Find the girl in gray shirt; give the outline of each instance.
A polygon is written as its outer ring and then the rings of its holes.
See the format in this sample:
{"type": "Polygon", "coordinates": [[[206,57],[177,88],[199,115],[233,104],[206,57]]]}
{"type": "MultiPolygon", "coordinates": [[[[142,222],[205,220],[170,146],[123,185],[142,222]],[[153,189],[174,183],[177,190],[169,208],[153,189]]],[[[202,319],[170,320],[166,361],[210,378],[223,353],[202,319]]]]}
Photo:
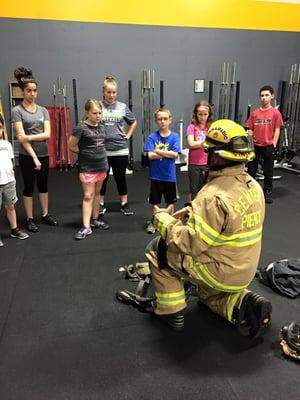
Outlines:
{"type": "Polygon", "coordinates": [[[20,144],[19,149],[19,163],[24,183],[23,198],[23,202],[27,219],[26,220],[27,229],[31,232],[36,232],[39,230],[33,218],[33,195],[35,180],[37,180],[40,204],[42,213],[41,217],[41,221],[49,225],[56,226],[58,223],[56,219],[48,213],[48,180],[49,158],[47,141],[50,137],[50,124],[48,111],[43,107],[36,104],[37,92],[37,83],[30,69],[19,67],[13,72],[23,93],[23,101],[12,110],[12,121],[15,134],[20,144]]]}
{"type": "MultiPolygon", "coordinates": [[[[128,141],[133,134],[137,124],[135,117],[126,104],[117,101],[117,81],[112,77],[107,77],[103,83],[103,100],[101,104],[103,111],[103,124],[105,128],[105,145],[107,153],[109,168],[112,168],[113,175],[117,186],[118,193],[120,197],[120,210],[124,215],[128,216],[133,214],[128,205],[128,200],[126,176],[126,169],[128,162],[128,141]]],[[[100,203],[100,214],[104,214],[106,210],[104,203],[104,198],[106,191],[106,187],[109,176],[109,170],[101,190],[100,203]]]]}
{"type": "Polygon", "coordinates": [[[104,230],[109,228],[102,218],[98,218],[100,199],[100,191],[108,169],[108,165],[104,143],[104,130],[101,124],[102,109],[98,101],[90,98],[85,104],[85,119],[78,124],[74,129],[71,137],[68,142],[69,149],[73,152],[78,154],[79,177],[83,191],[82,210],[82,225],[80,229],[75,235],[75,239],[80,240],[93,233],[91,228],[96,228],[104,230]]]}

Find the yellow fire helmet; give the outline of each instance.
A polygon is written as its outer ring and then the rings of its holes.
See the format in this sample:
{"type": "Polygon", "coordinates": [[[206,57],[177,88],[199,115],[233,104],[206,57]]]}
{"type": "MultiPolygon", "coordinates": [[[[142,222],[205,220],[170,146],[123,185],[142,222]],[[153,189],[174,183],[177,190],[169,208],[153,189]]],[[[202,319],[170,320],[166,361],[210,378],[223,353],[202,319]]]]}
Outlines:
{"type": "Polygon", "coordinates": [[[208,131],[206,139],[202,144],[204,149],[213,151],[214,153],[227,160],[241,162],[247,162],[253,160],[255,156],[254,151],[254,147],[252,138],[242,126],[230,120],[222,119],[212,123],[208,131]]]}

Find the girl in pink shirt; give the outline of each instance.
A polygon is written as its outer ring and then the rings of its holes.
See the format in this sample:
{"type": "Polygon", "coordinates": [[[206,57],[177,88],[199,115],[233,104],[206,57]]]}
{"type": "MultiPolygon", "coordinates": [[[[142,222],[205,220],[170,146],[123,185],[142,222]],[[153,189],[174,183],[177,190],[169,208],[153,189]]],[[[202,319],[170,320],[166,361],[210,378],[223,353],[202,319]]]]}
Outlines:
{"type": "Polygon", "coordinates": [[[207,162],[207,155],[202,147],[202,143],[206,137],[207,131],[212,121],[212,107],[207,101],[203,100],[196,104],[193,111],[192,122],[187,128],[186,135],[189,149],[188,166],[188,173],[190,188],[190,200],[193,200],[200,189],[202,188],[204,180],[205,169],[207,162]]]}

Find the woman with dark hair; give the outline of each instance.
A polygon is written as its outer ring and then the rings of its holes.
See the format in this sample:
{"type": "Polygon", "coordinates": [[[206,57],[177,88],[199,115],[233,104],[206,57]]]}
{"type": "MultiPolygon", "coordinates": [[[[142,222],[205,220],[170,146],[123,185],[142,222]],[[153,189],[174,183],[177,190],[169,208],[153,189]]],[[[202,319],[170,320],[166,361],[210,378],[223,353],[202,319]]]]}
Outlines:
{"type": "Polygon", "coordinates": [[[42,222],[55,227],[58,223],[54,217],[48,214],[48,181],[49,157],[47,141],[50,137],[51,130],[50,127],[49,113],[45,108],[36,104],[37,92],[38,85],[36,80],[33,76],[31,70],[23,67],[19,67],[14,71],[14,75],[23,93],[23,101],[12,109],[12,121],[15,134],[19,142],[19,163],[24,183],[23,198],[24,209],[27,217],[26,224],[27,229],[31,232],[38,232],[38,227],[33,218],[33,195],[35,180],[37,180],[37,184],[41,209],[42,213],[41,218],[42,222]]]}

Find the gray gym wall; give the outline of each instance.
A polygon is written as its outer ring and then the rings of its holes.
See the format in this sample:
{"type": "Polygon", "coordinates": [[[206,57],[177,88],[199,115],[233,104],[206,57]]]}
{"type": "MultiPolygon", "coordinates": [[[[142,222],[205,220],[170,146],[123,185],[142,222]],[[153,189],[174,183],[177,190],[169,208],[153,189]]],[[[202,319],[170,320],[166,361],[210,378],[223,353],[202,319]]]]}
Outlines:
{"type": "Polygon", "coordinates": [[[39,93],[38,104],[49,105],[53,104],[52,91],[53,84],[59,76],[67,86],[69,104],[73,109],[72,79],[77,78],[78,105],[81,116],[86,98],[101,98],[101,82],[106,75],[114,75],[119,81],[119,100],[128,102],[127,81],[132,79],[133,93],[133,110],[137,117],[138,127],[134,141],[134,159],[139,162],[142,144],[141,127],[141,75],[143,69],[154,69],[156,82],[155,95],[155,106],[159,107],[159,80],[165,80],[165,103],[173,113],[173,129],[178,131],[178,120],[183,117],[185,125],[189,123],[194,104],[199,100],[208,98],[208,80],[214,80],[214,88],[213,101],[218,111],[218,94],[222,62],[237,62],[237,80],[241,81],[240,108],[240,117],[242,122],[246,118],[247,104],[258,105],[258,88],[265,84],[273,85],[276,91],[280,80],[288,80],[292,63],[298,63],[300,52],[300,33],[292,32],[168,27],[95,23],[64,22],[20,19],[0,18],[0,41],[1,45],[0,66],[0,92],[4,104],[6,119],[9,123],[9,99],[8,82],[13,79],[14,68],[18,66],[32,67],[34,75],[39,83],[39,93]],[[194,94],[194,79],[205,79],[205,92],[201,94],[194,94]]]}

